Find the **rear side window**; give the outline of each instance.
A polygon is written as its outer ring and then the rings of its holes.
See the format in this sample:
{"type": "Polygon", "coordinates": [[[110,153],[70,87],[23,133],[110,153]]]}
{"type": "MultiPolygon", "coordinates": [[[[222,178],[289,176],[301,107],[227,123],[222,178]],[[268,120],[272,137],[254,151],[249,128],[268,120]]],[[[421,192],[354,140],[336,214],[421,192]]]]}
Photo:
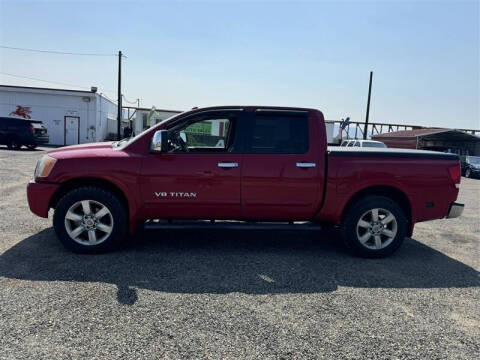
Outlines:
{"type": "Polygon", "coordinates": [[[23,119],[9,118],[10,119],[6,119],[6,127],[9,129],[14,129],[26,127],[29,123],[23,119]]]}
{"type": "Polygon", "coordinates": [[[309,137],[308,124],[308,119],[306,115],[284,116],[280,114],[270,115],[256,114],[251,125],[247,139],[246,149],[247,153],[266,154],[302,154],[308,152],[308,141],[309,137]]]}
{"type": "Polygon", "coordinates": [[[2,127],[6,127],[14,125],[15,121],[15,119],[4,118],[0,118],[0,123],[2,127]]]}

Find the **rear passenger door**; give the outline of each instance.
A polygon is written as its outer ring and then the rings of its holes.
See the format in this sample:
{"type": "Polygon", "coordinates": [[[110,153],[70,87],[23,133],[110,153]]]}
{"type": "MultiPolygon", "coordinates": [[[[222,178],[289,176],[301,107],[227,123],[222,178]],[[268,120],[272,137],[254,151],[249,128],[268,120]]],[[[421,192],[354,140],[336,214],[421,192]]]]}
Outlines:
{"type": "Polygon", "coordinates": [[[320,206],[320,186],[323,182],[319,175],[319,169],[324,166],[324,160],[320,159],[319,152],[320,146],[316,146],[318,139],[314,138],[316,128],[319,124],[310,117],[308,111],[298,111],[266,110],[262,109],[254,112],[246,122],[244,138],[245,139],[242,169],[242,214],[244,219],[275,220],[299,220],[311,218],[320,206]]]}

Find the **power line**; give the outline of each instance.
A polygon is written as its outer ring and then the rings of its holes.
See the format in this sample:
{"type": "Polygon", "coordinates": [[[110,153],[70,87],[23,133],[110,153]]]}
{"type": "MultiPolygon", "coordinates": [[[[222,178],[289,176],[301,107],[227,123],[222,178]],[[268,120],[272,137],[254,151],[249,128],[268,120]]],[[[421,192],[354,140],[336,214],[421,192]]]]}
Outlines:
{"type": "Polygon", "coordinates": [[[138,99],[134,101],[130,101],[125,97],[126,96],[122,94],[123,99],[128,103],[133,104],[137,104],[137,101],[138,99]]]}
{"type": "Polygon", "coordinates": [[[26,48],[11,47],[9,46],[0,45],[0,48],[11,50],[24,51],[31,52],[46,53],[55,54],[68,55],[89,56],[99,56],[110,57],[114,57],[118,56],[117,54],[97,53],[86,53],[70,52],[51,50],[45,50],[26,48]]]}

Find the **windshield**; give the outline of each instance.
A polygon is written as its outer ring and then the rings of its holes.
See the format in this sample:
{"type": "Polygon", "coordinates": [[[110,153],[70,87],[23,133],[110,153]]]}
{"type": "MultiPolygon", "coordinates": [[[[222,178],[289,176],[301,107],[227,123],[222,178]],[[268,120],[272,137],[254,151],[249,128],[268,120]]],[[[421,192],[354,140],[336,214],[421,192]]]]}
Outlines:
{"type": "Polygon", "coordinates": [[[382,148],[386,148],[387,146],[383,143],[379,142],[375,142],[365,141],[367,142],[363,142],[363,147],[371,147],[382,148]]]}
{"type": "Polygon", "coordinates": [[[140,133],[132,137],[122,139],[122,140],[115,142],[111,145],[115,148],[122,147],[122,148],[130,144],[142,136],[146,133],[150,131],[154,128],[159,126],[165,122],[181,114],[175,114],[148,128],[144,130],[140,133]]]}
{"type": "Polygon", "coordinates": [[[467,158],[467,162],[471,164],[480,165],[480,157],[474,156],[468,156],[467,158]]]}

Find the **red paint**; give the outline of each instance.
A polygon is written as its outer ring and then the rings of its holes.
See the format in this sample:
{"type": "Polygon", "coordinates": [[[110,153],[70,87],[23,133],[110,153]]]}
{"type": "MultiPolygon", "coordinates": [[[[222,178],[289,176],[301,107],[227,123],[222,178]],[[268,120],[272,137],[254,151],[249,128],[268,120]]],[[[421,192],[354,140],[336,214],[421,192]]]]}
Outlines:
{"type": "Polygon", "coordinates": [[[28,201],[30,209],[35,215],[46,218],[48,216],[49,204],[50,200],[53,195],[58,189],[61,186],[57,184],[37,183],[31,180],[27,186],[27,193],[28,201]]]}
{"type": "MultiPolygon", "coordinates": [[[[191,153],[169,153],[159,154],[149,153],[150,142],[154,132],[187,116],[209,110],[239,108],[230,106],[194,110],[177,116],[166,123],[158,124],[121,150],[112,148],[110,143],[99,143],[65,147],[50,151],[49,156],[59,159],[48,178],[36,180],[28,185],[28,199],[32,212],[46,218],[52,196],[67,182],[77,179],[101,179],[122,192],[128,202],[131,232],[139,224],[148,218],[237,219],[282,220],[306,220],[340,222],[346,205],[359,192],[372,187],[388,187],[404,194],[411,208],[411,226],[417,222],[445,217],[452,202],[456,200],[459,191],[454,184],[459,184],[458,161],[451,159],[431,159],[395,157],[328,156],[324,120],[321,112],[310,109],[292,109],[309,111],[309,150],[304,154],[270,154],[211,153],[207,154],[191,153]],[[240,165],[236,168],[218,168],[218,162],[234,162],[240,165]],[[296,168],[296,162],[311,162],[316,164],[315,168],[296,168]],[[184,192],[197,194],[194,198],[185,196],[184,192]],[[426,207],[428,202],[434,202],[436,206],[426,207]],[[168,193],[159,197],[154,193],[168,193]]],[[[259,107],[244,107],[246,113],[252,112],[259,107]]],[[[271,109],[284,110],[289,108],[276,107],[271,109]]]]}

